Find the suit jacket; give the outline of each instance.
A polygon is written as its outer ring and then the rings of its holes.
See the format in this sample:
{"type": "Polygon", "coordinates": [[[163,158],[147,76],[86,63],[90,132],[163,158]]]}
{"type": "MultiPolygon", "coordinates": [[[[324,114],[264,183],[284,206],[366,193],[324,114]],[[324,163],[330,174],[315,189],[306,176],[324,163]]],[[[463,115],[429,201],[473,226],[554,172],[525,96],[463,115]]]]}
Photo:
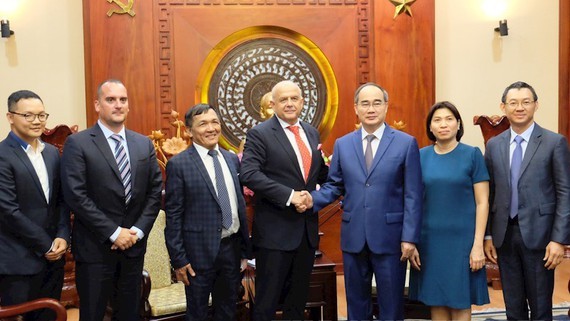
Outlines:
{"type": "Polygon", "coordinates": [[[245,146],[240,177],[242,183],[255,192],[255,212],[252,235],[254,245],[259,247],[286,251],[295,249],[300,245],[306,226],[310,245],[316,248],[318,244],[318,212],[309,210],[302,214],[297,213],[293,205],[285,206],[293,190],[314,190],[317,184],[325,181],[328,170],[317,147],[320,141],[318,131],[309,124],[301,121],[300,124],[305,132],[312,151],[312,159],[311,168],[306,183],[303,177],[295,152],[276,116],[248,130],[245,146]]]}
{"type": "MultiPolygon", "coordinates": [[[[518,220],[524,244],[530,249],[544,249],[550,241],[566,244],[570,244],[570,159],[567,140],[564,136],[554,133],[535,124],[523,158],[518,185],[519,204],[518,213],[518,220]]],[[[507,228],[510,210],[511,187],[510,182],[510,129],[487,141],[485,157],[490,176],[490,213],[487,233],[492,235],[494,245],[499,248],[503,244],[507,228]]]]}
{"type": "MultiPolygon", "coordinates": [[[[222,212],[213,183],[196,148],[193,144],[186,150],[170,159],[166,168],[167,175],[166,182],[166,197],[165,201],[166,219],[165,235],[172,266],[176,269],[190,263],[193,268],[204,269],[212,268],[219,251],[222,229],[222,212]]],[[[238,232],[242,246],[242,258],[251,257],[249,235],[246,214],[246,206],[238,176],[239,160],[236,155],[220,148],[221,153],[225,160],[231,172],[237,199],[240,228],[238,232]]]]}
{"type": "Polygon", "coordinates": [[[63,202],[60,183],[60,162],[58,150],[53,146],[46,143],[42,154],[47,170],[50,189],[49,204],[46,200],[40,181],[30,160],[18,141],[10,135],[0,143],[0,274],[15,275],[27,275],[39,273],[47,262],[44,255],[51,247],[54,238],[62,238],[69,242],[70,230],[70,223],[69,212],[63,202]]]}
{"type": "Polygon", "coordinates": [[[361,128],[338,139],[335,143],[328,180],[319,191],[312,193],[315,210],[319,210],[342,195],[344,195],[341,229],[341,247],[344,252],[357,253],[363,250],[365,243],[375,254],[395,254],[401,251],[401,241],[419,243],[423,200],[423,187],[418,146],[416,140],[411,136],[386,126],[372,164],[369,174],[366,168],[362,144],[361,128]]]}
{"type": "Polygon", "coordinates": [[[98,124],[92,127],[68,137],[65,144],[62,160],[62,182],[65,200],[75,215],[73,227],[73,243],[72,250],[77,261],[102,262],[112,254],[110,237],[119,226],[127,228],[135,226],[143,231],[145,237],[124,253],[130,257],[141,256],[145,254],[147,237],[160,208],[161,198],[162,177],[156,158],[154,147],[148,137],[126,129],[126,139],[130,156],[132,195],[129,204],[125,206],[125,194],[117,164],[112,150],[98,124]]]}

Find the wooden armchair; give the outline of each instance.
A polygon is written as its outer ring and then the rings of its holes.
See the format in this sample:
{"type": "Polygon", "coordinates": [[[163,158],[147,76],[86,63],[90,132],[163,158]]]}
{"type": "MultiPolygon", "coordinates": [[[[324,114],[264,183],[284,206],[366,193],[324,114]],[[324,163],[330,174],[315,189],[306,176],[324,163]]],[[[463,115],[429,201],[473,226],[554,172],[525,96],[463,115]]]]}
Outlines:
{"type": "Polygon", "coordinates": [[[162,209],[159,213],[152,229],[148,236],[148,243],[145,258],[142,285],[141,320],[184,320],[186,309],[186,297],[183,283],[173,280],[172,271],[165,241],[164,231],[166,223],[165,213],[162,209]]]}
{"type": "MultiPolygon", "coordinates": [[[[481,129],[484,139],[484,143],[486,144],[488,140],[506,130],[511,126],[506,116],[500,116],[496,115],[488,116],[483,115],[481,116],[474,116],[473,121],[474,125],[479,125],[481,129]]],[[[502,287],[498,265],[486,259],[486,264],[487,283],[491,285],[493,289],[498,290],[502,289],[502,287]]]]}
{"type": "MultiPolygon", "coordinates": [[[[162,209],[159,213],[148,238],[147,250],[145,256],[144,269],[142,277],[141,320],[145,321],[156,320],[184,320],[186,309],[186,300],[184,284],[176,281],[175,276],[171,267],[165,241],[164,231],[166,224],[166,217],[165,213],[162,209]]],[[[238,308],[237,315],[237,319],[241,321],[248,320],[249,315],[246,306],[248,301],[243,299],[245,294],[245,288],[240,284],[237,303],[238,308]]]]}
{"type": "Polygon", "coordinates": [[[8,306],[0,306],[0,320],[18,320],[16,316],[32,311],[46,308],[52,310],[56,313],[56,321],[67,321],[67,314],[66,310],[61,303],[54,299],[48,298],[43,298],[19,304],[8,306]]]}
{"type": "MultiPolygon", "coordinates": [[[[75,280],[75,262],[71,251],[71,247],[69,247],[65,255],[64,278],[64,282],[61,297],[61,303],[66,307],[79,307],[79,298],[77,292],[75,280]]],[[[68,136],[78,131],[78,126],[76,125],[71,126],[63,125],[58,125],[51,129],[46,128],[41,136],[42,141],[52,144],[59,150],[60,154],[62,153],[64,144],[68,136]]],[[[71,222],[73,225],[73,215],[71,214],[71,222]]]]}

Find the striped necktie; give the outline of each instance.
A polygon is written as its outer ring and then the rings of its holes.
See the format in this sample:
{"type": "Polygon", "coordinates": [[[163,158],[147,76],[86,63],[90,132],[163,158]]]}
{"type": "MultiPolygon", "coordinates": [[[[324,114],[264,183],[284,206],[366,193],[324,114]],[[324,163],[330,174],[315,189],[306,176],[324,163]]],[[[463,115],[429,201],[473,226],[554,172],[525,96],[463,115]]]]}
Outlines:
{"type": "Polygon", "coordinates": [[[132,195],[131,182],[131,169],[128,157],[127,156],[126,150],[123,144],[123,139],[119,134],[114,134],[110,137],[116,142],[114,154],[118,167],[125,193],[125,204],[128,204],[130,200],[132,195]]]}

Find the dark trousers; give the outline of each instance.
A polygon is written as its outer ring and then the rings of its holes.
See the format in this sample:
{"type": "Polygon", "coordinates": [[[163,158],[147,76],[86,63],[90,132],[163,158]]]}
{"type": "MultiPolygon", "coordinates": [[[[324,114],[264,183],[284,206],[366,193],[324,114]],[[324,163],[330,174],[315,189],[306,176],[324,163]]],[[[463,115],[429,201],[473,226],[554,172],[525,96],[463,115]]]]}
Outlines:
{"type": "Polygon", "coordinates": [[[253,321],[268,321],[273,320],[281,297],[283,304],[283,320],[304,320],[304,311],[308,293],[310,277],[314,263],[315,249],[310,247],[306,233],[297,249],[290,251],[273,250],[262,248],[257,248],[255,253],[256,261],[255,302],[253,314],[253,321]]]}
{"type": "MultiPolygon", "coordinates": [[[[63,283],[64,271],[64,258],[56,262],[47,262],[44,269],[40,273],[32,275],[0,275],[0,305],[4,306],[18,304],[40,298],[51,298],[60,300],[63,283]]],[[[43,309],[38,311],[27,313],[25,319],[28,320],[55,320],[55,313],[48,309],[43,309]]]]}
{"type": "Polygon", "coordinates": [[[144,260],[144,256],[131,258],[126,256],[120,251],[116,251],[107,261],[94,263],[88,262],[76,262],[76,283],[80,301],[80,321],[102,321],[109,301],[113,311],[113,320],[126,321],[140,321],[141,278],[144,260]]]}
{"type": "Polygon", "coordinates": [[[235,236],[231,236],[221,240],[219,251],[214,263],[213,269],[194,269],[196,275],[192,278],[189,274],[190,285],[185,287],[186,298],[187,304],[186,321],[206,321],[208,316],[208,303],[210,292],[212,295],[212,303],[214,310],[213,321],[230,321],[235,320],[239,284],[241,280],[240,269],[240,245],[239,238],[235,236]]]}
{"type": "Polygon", "coordinates": [[[506,315],[508,320],[529,320],[529,307],[530,309],[530,320],[552,320],[552,298],[554,287],[554,270],[547,270],[544,266],[543,258],[545,254],[545,249],[535,250],[528,249],[523,242],[519,226],[517,225],[509,225],[505,237],[503,245],[497,249],[498,259],[503,290],[503,295],[506,308],[506,315]]]}
{"type": "Polygon", "coordinates": [[[348,320],[372,320],[372,308],[371,287],[372,275],[374,274],[376,279],[377,293],[377,297],[379,309],[379,320],[403,320],[403,300],[405,281],[405,275],[406,263],[400,261],[400,254],[373,254],[365,244],[365,248],[359,253],[355,253],[343,252],[344,277],[347,302],[347,306],[348,320]]]}

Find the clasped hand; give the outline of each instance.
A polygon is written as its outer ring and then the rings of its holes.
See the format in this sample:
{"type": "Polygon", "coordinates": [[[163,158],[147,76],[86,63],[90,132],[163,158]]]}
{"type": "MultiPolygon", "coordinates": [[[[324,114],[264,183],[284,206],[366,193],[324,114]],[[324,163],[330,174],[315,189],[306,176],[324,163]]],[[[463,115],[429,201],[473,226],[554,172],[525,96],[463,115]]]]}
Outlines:
{"type": "Polygon", "coordinates": [[[136,231],[125,228],[121,228],[119,235],[116,239],[111,247],[112,250],[120,249],[121,250],[126,250],[133,246],[138,241],[138,237],[136,233],[136,231]]]}
{"type": "Polygon", "coordinates": [[[302,213],[309,209],[313,207],[313,200],[311,195],[308,191],[304,190],[302,191],[295,191],[291,202],[295,207],[298,213],[302,213]]]}

